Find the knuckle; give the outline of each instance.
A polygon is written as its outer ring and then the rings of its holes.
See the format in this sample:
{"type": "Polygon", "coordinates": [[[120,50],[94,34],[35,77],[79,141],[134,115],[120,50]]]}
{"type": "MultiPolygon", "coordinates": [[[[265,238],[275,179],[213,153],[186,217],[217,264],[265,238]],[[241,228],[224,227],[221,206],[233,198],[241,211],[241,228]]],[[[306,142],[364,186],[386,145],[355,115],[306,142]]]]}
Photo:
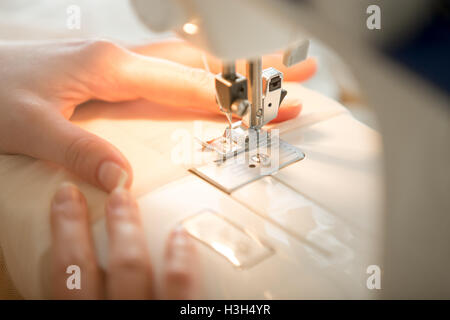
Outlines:
{"type": "Polygon", "coordinates": [[[92,39],[90,40],[86,40],[84,44],[84,48],[89,52],[91,52],[95,54],[113,52],[119,50],[120,48],[118,45],[111,41],[104,39],[92,39]]]}
{"type": "Polygon", "coordinates": [[[84,69],[88,71],[89,77],[86,78],[86,85],[97,98],[108,100],[107,97],[119,93],[114,90],[107,90],[117,86],[117,79],[120,74],[121,67],[129,61],[129,55],[126,49],[108,40],[100,39],[95,40],[89,40],[83,45],[83,49],[81,50],[80,63],[84,69]]]}
{"type": "Polygon", "coordinates": [[[70,143],[66,149],[64,157],[64,163],[65,163],[76,172],[81,172],[83,164],[86,159],[84,155],[90,154],[91,151],[99,149],[101,147],[101,143],[97,139],[93,137],[82,137],[74,140],[70,143]]]}
{"type": "Polygon", "coordinates": [[[115,43],[111,41],[103,39],[94,39],[92,40],[87,40],[82,46],[81,52],[83,52],[83,61],[87,68],[93,68],[105,66],[121,61],[119,60],[124,57],[125,50],[115,43]]]}

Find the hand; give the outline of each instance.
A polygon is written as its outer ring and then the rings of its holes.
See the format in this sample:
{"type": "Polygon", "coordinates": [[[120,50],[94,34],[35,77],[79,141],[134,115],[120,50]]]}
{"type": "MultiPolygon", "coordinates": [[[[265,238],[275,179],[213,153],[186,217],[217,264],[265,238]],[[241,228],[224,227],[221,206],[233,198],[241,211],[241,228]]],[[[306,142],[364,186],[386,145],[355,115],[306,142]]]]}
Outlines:
{"type": "MultiPolygon", "coordinates": [[[[201,109],[216,113],[220,111],[215,101],[214,75],[201,69],[201,53],[182,42],[169,42],[136,48],[134,52],[107,41],[70,41],[46,43],[0,43],[0,153],[22,154],[59,163],[85,180],[107,191],[111,191],[120,184],[130,187],[132,180],[132,171],[128,162],[116,148],[101,138],[85,131],[68,121],[77,106],[91,99],[110,101],[120,101],[144,98],[157,103],[182,108],[201,109]],[[174,61],[160,59],[167,58],[174,61]]],[[[299,81],[307,78],[315,72],[315,62],[310,60],[288,70],[280,67],[281,58],[275,55],[265,60],[284,72],[287,81],[299,81]]],[[[277,120],[285,120],[297,115],[301,108],[300,101],[289,99],[289,94],[283,103],[277,120]]],[[[221,65],[216,59],[208,58],[212,71],[217,72],[221,65]]],[[[242,73],[242,64],[237,68],[242,73]]]]}
{"type": "MultiPolygon", "coordinates": [[[[166,59],[191,67],[201,69],[205,68],[204,56],[206,58],[210,73],[217,74],[221,72],[222,62],[213,56],[206,54],[185,42],[178,40],[170,40],[133,48],[133,52],[154,57],[166,59]]],[[[270,67],[274,67],[283,73],[284,81],[291,82],[299,82],[306,81],[316,73],[317,65],[315,58],[309,58],[290,68],[285,67],[282,63],[282,53],[278,54],[267,55],[263,57],[263,69],[270,67]]],[[[296,97],[288,93],[281,106],[278,116],[272,122],[279,122],[291,119],[297,116],[301,110],[301,101],[296,97]]],[[[237,73],[244,75],[246,74],[246,66],[244,60],[238,60],[236,64],[237,73]]],[[[219,112],[217,104],[213,102],[212,107],[213,112],[219,112]]]]}
{"type": "Polygon", "coordinates": [[[182,229],[178,229],[170,235],[167,245],[162,296],[155,296],[153,276],[145,235],[141,224],[138,206],[128,191],[124,189],[116,189],[109,196],[106,206],[106,220],[109,242],[108,254],[109,258],[106,272],[104,276],[98,266],[88,219],[88,212],[85,199],[76,187],[70,184],[63,184],[54,196],[51,209],[52,251],[52,280],[54,297],[58,299],[153,299],[157,298],[172,299],[194,299],[196,292],[196,285],[194,273],[195,250],[191,239],[182,229]],[[69,276],[66,272],[67,267],[73,265],[80,267],[81,289],[69,290],[66,283],[69,276]]]}

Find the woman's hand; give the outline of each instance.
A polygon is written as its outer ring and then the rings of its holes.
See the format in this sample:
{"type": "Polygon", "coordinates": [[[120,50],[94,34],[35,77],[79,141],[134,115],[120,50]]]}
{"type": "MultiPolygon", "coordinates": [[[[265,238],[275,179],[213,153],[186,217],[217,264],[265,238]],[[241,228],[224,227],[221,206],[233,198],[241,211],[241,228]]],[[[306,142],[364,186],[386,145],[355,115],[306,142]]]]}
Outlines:
{"type": "Polygon", "coordinates": [[[167,244],[162,296],[155,296],[153,276],[145,235],[141,224],[138,206],[128,191],[124,189],[116,189],[109,196],[105,209],[109,244],[108,255],[109,259],[106,273],[102,273],[98,266],[88,219],[88,212],[85,199],[76,187],[70,184],[63,184],[54,196],[51,208],[52,252],[52,280],[54,297],[58,299],[154,299],[158,298],[171,299],[194,299],[196,292],[196,283],[194,274],[195,252],[191,238],[181,229],[176,230],[170,235],[167,244]],[[70,275],[66,273],[67,267],[77,265],[80,269],[81,288],[69,290],[67,280],[70,275]]]}
{"type": "MultiPolygon", "coordinates": [[[[110,101],[120,101],[144,98],[157,103],[183,108],[200,109],[216,113],[220,111],[215,101],[214,75],[201,69],[201,52],[180,41],[161,43],[138,48],[134,52],[107,41],[69,41],[46,43],[0,43],[0,153],[22,154],[59,163],[85,180],[107,191],[111,191],[118,185],[124,182],[126,187],[131,186],[132,172],[129,163],[117,149],[104,140],[82,129],[68,121],[77,106],[91,99],[110,101]],[[166,58],[174,61],[160,59],[166,58]]],[[[315,61],[309,60],[285,72],[285,79],[289,81],[302,81],[315,72],[315,61]]],[[[300,101],[289,99],[289,94],[280,110],[278,120],[286,120],[297,115],[301,108],[300,101]]],[[[266,58],[266,63],[279,67],[282,58],[275,56],[266,58]]],[[[215,72],[219,69],[219,62],[210,57],[211,70],[215,72]]]]}

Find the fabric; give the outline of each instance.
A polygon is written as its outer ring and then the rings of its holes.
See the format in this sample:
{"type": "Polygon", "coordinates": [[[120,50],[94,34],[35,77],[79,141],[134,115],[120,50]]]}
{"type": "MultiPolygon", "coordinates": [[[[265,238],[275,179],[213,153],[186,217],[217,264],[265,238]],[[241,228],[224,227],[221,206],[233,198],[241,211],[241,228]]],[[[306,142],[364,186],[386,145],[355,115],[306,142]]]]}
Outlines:
{"type": "MultiPolygon", "coordinates": [[[[68,6],[73,5],[73,1],[65,0],[56,2],[52,0],[45,0],[37,2],[32,0],[17,0],[0,2],[0,40],[34,40],[91,37],[104,37],[119,40],[123,39],[126,44],[131,43],[135,44],[146,43],[170,36],[170,34],[154,34],[139,24],[135,18],[127,0],[116,1],[112,3],[107,0],[94,1],[85,0],[77,1],[77,5],[81,8],[82,22],[80,30],[69,30],[66,26],[68,6]],[[109,14],[99,14],[106,6],[109,14]]],[[[0,299],[15,299],[20,297],[11,283],[4,259],[2,254],[0,261],[0,299]]]]}

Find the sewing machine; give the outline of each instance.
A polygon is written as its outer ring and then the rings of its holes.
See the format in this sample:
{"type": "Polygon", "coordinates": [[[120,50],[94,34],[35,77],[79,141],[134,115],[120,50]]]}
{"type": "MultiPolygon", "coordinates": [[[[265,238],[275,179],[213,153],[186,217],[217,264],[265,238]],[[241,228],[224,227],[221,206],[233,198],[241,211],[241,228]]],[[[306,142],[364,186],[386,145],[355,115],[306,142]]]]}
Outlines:
{"type": "MultiPolygon", "coordinates": [[[[181,223],[190,235],[198,240],[201,264],[202,298],[374,298],[378,292],[368,290],[365,281],[367,267],[372,264],[382,264],[380,257],[379,213],[380,203],[378,165],[379,147],[377,134],[356,121],[338,105],[321,98],[309,103],[305,95],[303,117],[308,123],[295,125],[285,133],[280,126],[267,130],[265,126],[277,116],[280,105],[287,93],[283,85],[283,74],[274,68],[262,69],[261,55],[282,48],[284,64],[289,67],[307,58],[309,43],[303,32],[294,32],[297,27],[281,18],[286,7],[281,10],[264,7],[274,5],[272,1],[245,2],[193,1],[188,4],[166,1],[133,1],[136,11],[146,25],[156,30],[172,29],[186,39],[223,59],[222,72],[215,77],[217,107],[225,114],[229,123],[223,134],[209,139],[196,138],[202,152],[210,155],[202,163],[189,166],[189,170],[195,174],[154,192],[140,201],[141,208],[161,207],[164,211],[164,218],[148,218],[146,225],[159,227],[146,230],[155,238],[164,239],[170,229],[181,223]],[[309,136],[314,139],[314,130],[326,132],[338,140],[323,139],[324,145],[341,146],[342,150],[324,151],[323,146],[308,146],[309,136]],[[354,158],[367,158],[359,165],[361,171],[368,171],[362,177],[355,171],[348,173],[335,159],[348,159],[348,153],[354,158]],[[348,134],[361,137],[361,141],[345,138],[335,131],[344,126],[351,128],[348,134]],[[236,74],[235,59],[246,59],[246,75],[236,74]],[[331,168],[323,164],[323,157],[330,157],[331,168]],[[308,152],[298,146],[305,140],[308,152]],[[233,123],[233,114],[243,119],[233,123]],[[331,171],[328,177],[321,174],[322,170],[331,171]],[[322,107],[329,111],[320,112],[322,107]],[[359,199],[352,199],[358,193],[359,199]]],[[[152,241],[151,252],[158,252],[159,241],[152,241]]]]}
{"type": "MultiPolygon", "coordinates": [[[[276,172],[286,166],[303,159],[305,155],[301,150],[279,139],[279,135],[274,131],[265,131],[262,127],[277,117],[279,108],[287,92],[282,86],[283,74],[279,71],[272,67],[262,70],[262,61],[260,57],[246,61],[247,78],[236,73],[235,62],[224,62],[222,72],[216,76],[215,82],[217,103],[220,109],[227,117],[229,124],[223,135],[208,141],[202,141],[198,139],[205,149],[215,153],[215,159],[202,166],[191,168],[193,172],[228,193],[257,179],[276,172]],[[232,122],[232,114],[242,117],[242,121],[232,122]]],[[[288,66],[305,59],[309,42],[305,40],[293,50],[289,50],[285,54],[284,60],[288,66]]]]}
{"type": "MultiPolygon", "coordinates": [[[[252,152],[247,143],[250,136],[258,136],[262,126],[275,117],[279,105],[285,94],[282,88],[282,75],[275,69],[261,70],[260,55],[279,50],[291,50],[293,62],[304,57],[307,46],[301,41],[307,33],[326,42],[345,58],[355,73],[370,104],[377,114],[384,140],[385,162],[384,192],[388,214],[384,223],[386,238],[382,259],[374,264],[385,262],[386,296],[438,296],[449,293],[450,283],[442,281],[450,264],[450,256],[431,252],[447,252],[446,244],[450,243],[448,232],[442,229],[442,220],[448,221],[448,202],[443,195],[447,185],[440,177],[439,168],[444,168],[443,155],[437,155],[447,149],[444,136],[448,136],[448,110],[445,96],[389,60],[377,54],[371,42],[380,42],[380,38],[394,38],[419,21],[416,12],[425,12],[426,2],[415,1],[416,9],[421,7],[423,11],[410,9],[406,2],[393,4],[386,1],[379,3],[387,16],[383,36],[365,29],[366,7],[371,3],[347,1],[345,5],[324,1],[307,2],[303,1],[237,0],[223,1],[219,0],[163,1],[133,0],[136,11],[145,25],[157,31],[172,30],[187,40],[224,60],[222,73],[216,77],[217,103],[230,121],[230,126],[222,138],[203,142],[204,147],[212,149],[225,159],[238,156],[239,152],[252,152]],[[247,58],[247,79],[235,73],[233,60],[247,58]],[[396,23],[388,19],[400,6],[405,19],[396,23]],[[231,113],[243,116],[242,125],[232,125],[231,113]],[[361,10],[360,17],[346,19],[345,13],[361,10]],[[422,248],[420,264],[412,248],[422,248]],[[426,282],[422,276],[424,272],[435,275],[426,282]],[[417,279],[414,283],[408,279],[417,279]]],[[[209,165],[191,170],[227,193],[261,177],[250,176],[236,182],[232,170],[226,171],[209,165]]],[[[263,161],[257,150],[255,154],[246,157],[250,166],[263,161]]],[[[304,158],[303,150],[295,149],[293,159],[286,160],[287,165],[304,158]]],[[[283,283],[292,289],[290,296],[297,297],[300,289],[283,283]]],[[[247,200],[246,205],[255,208],[257,199],[247,200]]],[[[322,202],[327,206],[332,204],[326,193],[322,202]]],[[[252,169],[241,167],[238,176],[252,169]]],[[[191,231],[192,236],[201,237],[197,231],[191,231]]],[[[205,221],[216,216],[212,213],[205,221]]],[[[281,148],[291,146],[280,143],[281,148]]],[[[254,278],[249,284],[255,285],[254,278]]],[[[278,169],[283,167],[283,159],[278,169]]],[[[258,252],[263,256],[268,252],[258,252]]],[[[355,201],[349,197],[346,201],[355,201]]],[[[367,297],[367,291],[361,295],[367,297]]]]}

